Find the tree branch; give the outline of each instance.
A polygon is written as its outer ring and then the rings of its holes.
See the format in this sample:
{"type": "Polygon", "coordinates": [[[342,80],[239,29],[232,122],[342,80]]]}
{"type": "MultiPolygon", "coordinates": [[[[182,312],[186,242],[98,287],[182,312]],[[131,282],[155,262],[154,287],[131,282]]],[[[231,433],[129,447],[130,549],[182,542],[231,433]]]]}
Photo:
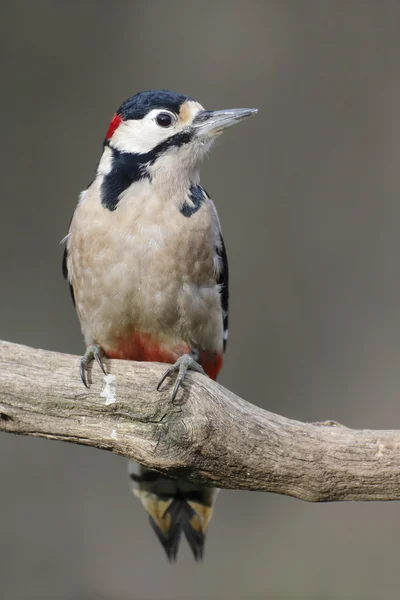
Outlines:
{"type": "Polygon", "coordinates": [[[250,404],[202,375],[189,373],[175,403],[170,402],[172,382],[165,385],[161,393],[156,391],[156,384],[165,368],[165,364],[119,361],[105,361],[109,375],[104,376],[97,365],[93,366],[91,390],[86,390],[80,381],[77,356],[34,349],[0,341],[0,430],[83,444],[112,451],[170,475],[183,477],[217,487],[275,492],[311,501],[356,500],[400,500],[400,431],[352,430],[332,423],[306,424],[275,415],[250,404]]]}

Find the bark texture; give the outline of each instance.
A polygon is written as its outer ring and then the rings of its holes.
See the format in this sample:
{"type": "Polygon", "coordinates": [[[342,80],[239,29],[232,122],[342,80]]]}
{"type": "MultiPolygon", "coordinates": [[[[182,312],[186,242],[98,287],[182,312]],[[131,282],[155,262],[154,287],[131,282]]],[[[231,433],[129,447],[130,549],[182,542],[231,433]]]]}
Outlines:
{"type": "Polygon", "coordinates": [[[156,392],[156,385],[166,366],[162,364],[106,360],[107,376],[94,364],[88,380],[93,382],[89,391],[85,389],[79,377],[79,359],[75,356],[36,349],[0,341],[0,430],[88,445],[113,452],[135,460],[149,468],[217,487],[275,492],[311,501],[358,500],[400,500],[400,431],[352,430],[330,421],[312,424],[294,421],[258,408],[202,375],[189,373],[174,403],[170,399],[172,381],[165,383],[161,392],[156,392]]]}

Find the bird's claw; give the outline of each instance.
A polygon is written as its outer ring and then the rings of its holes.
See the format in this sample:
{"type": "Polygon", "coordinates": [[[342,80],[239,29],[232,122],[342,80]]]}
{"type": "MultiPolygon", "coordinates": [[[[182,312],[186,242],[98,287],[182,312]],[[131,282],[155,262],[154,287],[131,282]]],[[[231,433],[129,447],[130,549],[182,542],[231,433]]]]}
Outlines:
{"type": "Polygon", "coordinates": [[[201,373],[205,375],[205,372],[202,366],[194,360],[194,358],[190,354],[186,354],[180,357],[179,357],[175,364],[168,368],[163,375],[160,380],[157,386],[157,390],[159,391],[166,378],[177,372],[178,374],[172,393],[171,399],[172,403],[175,400],[176,396],[188,370],[192,370],[201,373]]]}
{"type": "Polygon", "coordinates": [[[80,362],[80,375],[83,383],[88,390],[90,386],[87,380],[86,374],[89,364],[95,359],[102,371],[106,375],[107,373],[101,358],[105,355],[103,351],[99,345],[89,345],[86,351],[80,362]]]}
{"type": "Polygon", "coordinates": [[[80,375],[83,383],[88,390],[90,386],[89,385],[86,378],[86,366],[84,360],[84,358],[82,358],[80,362],[80,375]]]}
{"type": "MultiPolygon", "coordinates": [[[[100,356],[99,352],[96,352],[94,355],[95,358],[97,363],[101,369],[104,375],[107,375],[107,373],[103,363],[100,356]]],[[[102,350],[101,353],[102,354],[103,354],[102,350]]]]}
{"type": "Polygon", "coordinates": [[[166,378],[173,374],[175,371],[175,365],[173,366],[168,368],[164,373],[159,382],[157,386],[157,391],[160,391],[160,389],[166,378]]]}

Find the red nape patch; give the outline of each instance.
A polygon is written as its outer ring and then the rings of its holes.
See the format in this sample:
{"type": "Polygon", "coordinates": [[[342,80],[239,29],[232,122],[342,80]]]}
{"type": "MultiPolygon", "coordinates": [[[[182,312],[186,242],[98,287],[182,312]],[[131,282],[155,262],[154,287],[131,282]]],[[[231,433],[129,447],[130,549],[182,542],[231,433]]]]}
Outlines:
{"type": "Polygon", "coordinates": [[[109,140],[112,136],[122,121],[122,119],[120,115],[116,114],[115,113],[111,121],[106,134],[106,140],[109,140]]]}

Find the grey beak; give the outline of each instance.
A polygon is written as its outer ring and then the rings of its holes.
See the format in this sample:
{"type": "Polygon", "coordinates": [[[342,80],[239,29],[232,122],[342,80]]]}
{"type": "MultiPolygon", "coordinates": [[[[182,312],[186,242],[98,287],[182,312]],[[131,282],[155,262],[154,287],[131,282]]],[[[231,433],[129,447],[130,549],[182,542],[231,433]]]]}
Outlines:
{"type": "Polygon", "coordinates": [[[200,111],[196,116],[192,124],[199,135],[218,135],[228,128],[251,116],[255,115],[259,111],[256,109],[245,109],[235,109],[211,111],[200,111]]]}

